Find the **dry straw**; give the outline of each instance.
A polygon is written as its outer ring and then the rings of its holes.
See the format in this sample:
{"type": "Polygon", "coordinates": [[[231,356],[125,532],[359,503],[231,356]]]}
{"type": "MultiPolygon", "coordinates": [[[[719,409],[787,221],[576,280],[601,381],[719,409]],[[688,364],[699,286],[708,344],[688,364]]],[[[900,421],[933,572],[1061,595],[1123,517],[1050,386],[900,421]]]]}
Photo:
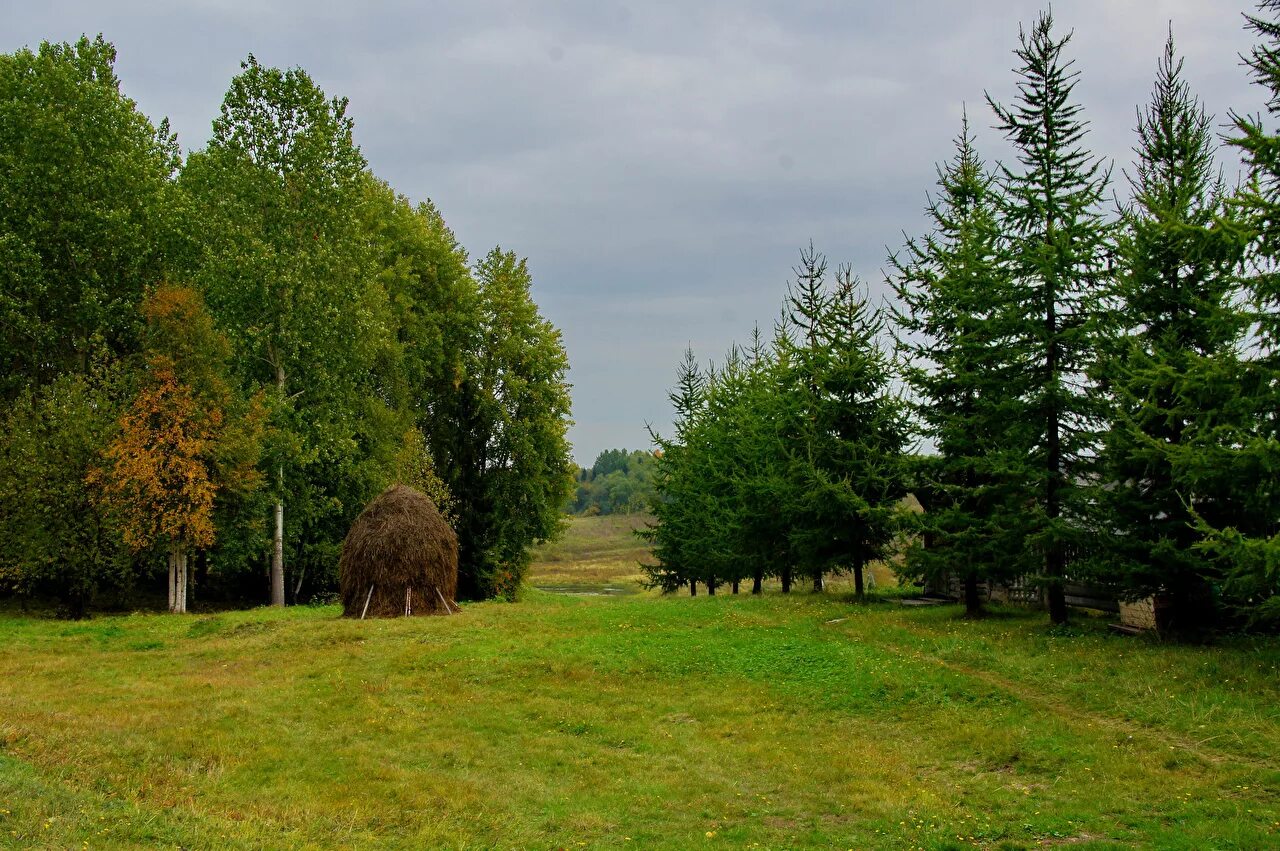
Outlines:
{"type": "Polygon", "coordinates": [[[355,521],[344,542],[339,566],[341,594],[345,617],[389,617],[451,613],[457,589],[458,545],[456,536],[431,499],[413,488],[396,484],[372,500],[355,521]]]}

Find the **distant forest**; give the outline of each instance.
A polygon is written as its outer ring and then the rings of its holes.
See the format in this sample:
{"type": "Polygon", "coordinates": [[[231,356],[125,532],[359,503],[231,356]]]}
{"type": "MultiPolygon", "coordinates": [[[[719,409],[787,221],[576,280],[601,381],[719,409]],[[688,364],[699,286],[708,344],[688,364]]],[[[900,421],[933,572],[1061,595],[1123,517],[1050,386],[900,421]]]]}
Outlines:
{"type": "Polygon", "coordinates": [[[635,513],[648,511],[656,494],[654,487],[655,456],[652,452],[636,450],[610,449],[599,454],[590,468],[578,467],[575,493],[566,506],[566,513],[586,516],[635,513]]]}

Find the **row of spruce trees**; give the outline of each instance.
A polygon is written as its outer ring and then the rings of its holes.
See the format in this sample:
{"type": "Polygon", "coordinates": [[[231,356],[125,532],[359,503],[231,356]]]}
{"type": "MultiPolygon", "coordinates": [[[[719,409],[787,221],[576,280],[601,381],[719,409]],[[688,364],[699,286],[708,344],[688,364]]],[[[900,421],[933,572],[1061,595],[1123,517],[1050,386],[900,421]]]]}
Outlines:
{"type": "MultiPolygon", "coordinates": [[[[1280,368],[1280,275],[1280,138],[1257,116],[1231,114],[1225,144],[1244,162],[1241,182],[1229,189],[1218,169],[1213,121],[1188,87],[1170,35],[1148,106],[1140,110],[1129,200],[1114,210],[1112,170],[1086,148],[1087,126],[1073,92],[1077,77],[1049,13],[1020,35],[1016,95],[1009,105],[987,96],[997,127],[1016,151],[1016,164],[989,167],[980,159],[966,118],[928,208],[931,230],[888,258],[888,280],[896,296],[883,310],[872,306],[848,267],[829,278],[825,261],[812,247],[803,252],[774,333],[733,348],[720,366],[703,369],[688,351],[671,396],[676,412],[673,435],[659,438],[652,583],[664,588],[731,585],[778,576],[785,592],[799,574],[820,588],[824,573],[851,571],[861,594],[864,567],[910,542],[900,573],[918,579],[962,578],[969,610],[980,609],[979,583],[1020,579],[1041,584],[1052,622],[1067,620],[1066,580],[1108,585],[1126,599],[1161,593],[1171,601],[1176,627],[1192,629],[1212,620],[1280,624],[1280,368]],[[902,508],[908,492],[925,508],[916,516],[902,508]]],[[[1280,109],[1280,0],[1266,0],[1246,24],[1263,42],[1245,58],[1270,116],[1280,109]]]]}
{"type": "Polygon", "coordinates": [[[567,364],[559,333],[538,313],[525,260],[498,248],[473,262],[431,202],[414,205],[372,174],[354,139],[346,100],[327,97],[303,70],[264,67],[251,56],[231,83],[206,147],[183,157],[166,123],[154,126],[119,89],[113,47],[99,38],[0,55],[0,593],[58,596],[71,614],[82,614],[101,588],[154,587],[168,563],[170,606],[183,611],[193,582],[209,594],[298,602],[335,588],[338,550],[353,518],[374,495],[394,480],[416,485],[433,495],[456,527],[461,545],[460,594],[471,597],[516,594],[533,544],[553,535],[570,488],[567,364]]]}

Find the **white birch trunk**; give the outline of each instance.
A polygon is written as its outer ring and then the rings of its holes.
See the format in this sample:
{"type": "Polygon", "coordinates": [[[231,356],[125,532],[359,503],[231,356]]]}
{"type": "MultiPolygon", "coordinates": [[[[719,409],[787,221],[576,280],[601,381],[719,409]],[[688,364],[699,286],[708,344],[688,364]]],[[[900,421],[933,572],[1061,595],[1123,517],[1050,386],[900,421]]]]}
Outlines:
{"type": "Polygon", "coordinates": [[[177,589],[174,612],[185,613],[187,609],[187,555],[184,546],[180,543],[176,546],[176,565],[177,589]]]}
{"type": "MultiPolygon", "coordinates": [[[[284,472],[283,463],[277,469],[278,496],[274,507],[275,521],[271,568],[271,605],[283,607],[285,604],[285,588],[283,554],[284,520],[284,506],[283,502],[284,472]]],[[[283,399],[285,388],[285,374],[283,366],[276,364],[276,382],[278,394],[283,399]]]]}
{"type": "Polygon", "coordinates": [[[168,603],[168,610],[172,612],[176,611],[177,589],[177,583],[176,574],[177,562],[175,548],[171,545],[168,555],[168,568],[167,581],[168,603]]]}
{"type": "MultiPolygon", "coordinates": [[[[285,606],[285,590],[283,560],[284,508],[282,497],[275,503],[275,523],[271,569],[271,605],[276,606],[285,606]]],[[[280,478],[283,479],[283,469],[280,468],[280,478]]]]}

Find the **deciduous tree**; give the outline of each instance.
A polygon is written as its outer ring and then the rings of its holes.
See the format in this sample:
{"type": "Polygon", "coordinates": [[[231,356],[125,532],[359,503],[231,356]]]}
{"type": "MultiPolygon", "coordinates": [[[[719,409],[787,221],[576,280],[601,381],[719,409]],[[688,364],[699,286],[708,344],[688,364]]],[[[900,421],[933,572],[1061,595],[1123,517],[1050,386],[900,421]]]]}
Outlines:
{"type": "Polygon", "coordinates": [[[516,596],[529,561],[529,548],[558,534],[564,504],[573,486],[567,432],[570,410],[567,359],[559,330],[541,316],[531,296],[531,280],[526,261],[496,247],[474,266],[474,276],[479,288],[480,331],[458,385],[451,421],[436,422],[432,442],[441,472],[455,501],[460,553],[459,593],[469,597],[516,596]]]}
{"type": "Polygon", "coordinates": [[[91,470],[88,477],[120,523],[124,542],[136,552],[160,546],[168,555],[168,594],[170,611],[187,611],[189,581],[188,555],[212,545],[215,537],[214,514],[215,495],[225,483],[238,496],[250,491],[262,481],[253,457],[243,452],[243,444],[255,444],[261,421],[260,408],[236,405],[225,377],[229,345],[215,329],[197,293],[190,289],[163,284],[145,299],[142,310],[148,324],[146,366],[140,389],[121,418],[119,432],[103,452],[104,466],[91,470]],[[223,441],[233,448],[231,452],[219,452],[223,441]]]}
{"type": "Polygon", "coordinates": [[[114,70],[115,48],[100,37],[71,44],[42,43],[35,53],[27,49],[0,56],[0,254],[0,398],[11,402],[27,388],[36,388],[71,370],[86,376],[93,365],[137,350],[140,323],[137,309],[145,288],[162,278],[173,208],[169,201],[169,180],[177,162],[177,147],[164,122],[155,127],[122,92],[114,70]]]}
{"type": "Polygon", "coordinates": [[[193,202],[196,247],[190,273],[205,292],[214,315],[232,339],[240,379],[247,392],[265,391],[270,404],[272,431],[266,454],[275,499],[270,601],[284,605],[285,493],[295,501],[296,556],[327,564],[342,536],[338,530],[374,491],[376,474],[355,469],[369,454],[366,437],[369,417],[378,417],[383,400],[363,383],[387,345],[385,291],[375,285],[368,239],[355,212],[362,197],[365,162],[352,137],[353,125],[344,99],[328,98],[302,69],[267,68],[250,55],[228,89],[207,150],[191,155],[181,175],[181,184],[193,202]]]}

